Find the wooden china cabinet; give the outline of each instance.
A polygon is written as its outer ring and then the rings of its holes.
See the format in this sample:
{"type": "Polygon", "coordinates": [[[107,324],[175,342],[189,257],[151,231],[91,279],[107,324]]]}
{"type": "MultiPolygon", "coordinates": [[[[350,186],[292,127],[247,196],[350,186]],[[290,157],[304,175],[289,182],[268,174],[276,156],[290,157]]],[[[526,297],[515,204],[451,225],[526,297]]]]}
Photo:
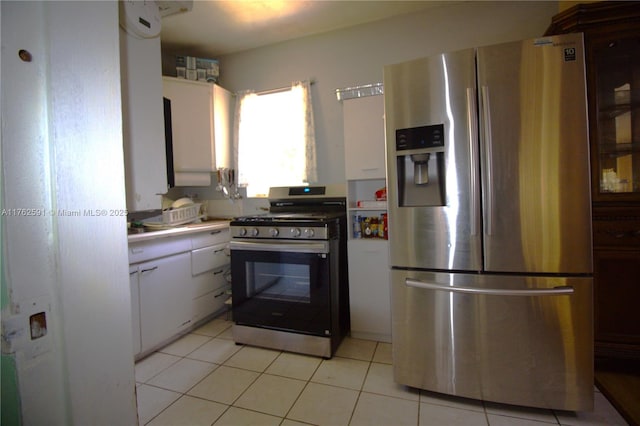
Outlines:
{"type": "Polygon", "coordinates": [[[594,333],[596,358],[640,361],[640,2],[605,2],[579,4],[556,15],[545,35],[579,32],[584,33],[586,62],[589,127],[591,149],[594,280],[594,333]]]}

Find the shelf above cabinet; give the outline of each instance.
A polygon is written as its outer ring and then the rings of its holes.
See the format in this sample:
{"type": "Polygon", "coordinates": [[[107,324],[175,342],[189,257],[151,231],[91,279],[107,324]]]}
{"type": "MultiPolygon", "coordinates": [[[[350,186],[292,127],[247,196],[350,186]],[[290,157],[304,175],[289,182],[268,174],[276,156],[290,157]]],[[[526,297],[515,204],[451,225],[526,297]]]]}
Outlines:
{"type": "Polygon", "coordinates": [[[636,112],[640,112],[640,90],[636,89],[634,90],[615,90],[613,96],[607,97],[607,102],[605,102],[601,105],[599,105],[599,118],[602,120],[611,119],[632,111],[636,112]]]}
{"type": "Polygon", "coordinates": [[[384,201],[370,200],[361,200],[351,201],[350,199],[349,206],[349,210],[387,210],[387,204],[386,200],[384,201]]]}
{"type": "Polygon", "coordinates": [[[640,142],[622,143],[618,143],[607,141],[599,145],[599,152],[601,156],[605,156],[615,158],[626,155],[633,154],[640,154],[640,142]]]}
{"type": "Polygon", "coordinates": [[[388,208],[370,208],[352,207],[348,207],[348,211],[357,213],[360,212],[386,212],[388,208]]]}

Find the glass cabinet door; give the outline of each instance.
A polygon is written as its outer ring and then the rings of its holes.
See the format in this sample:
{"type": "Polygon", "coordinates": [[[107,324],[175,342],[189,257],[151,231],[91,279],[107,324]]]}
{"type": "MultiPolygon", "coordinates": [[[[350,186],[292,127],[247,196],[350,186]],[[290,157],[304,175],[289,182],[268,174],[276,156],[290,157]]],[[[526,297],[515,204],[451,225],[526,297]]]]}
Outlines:
{"type": "Polygon", "coordinates": [[[603,201],[624,200],[637,197],[640,193],[640,38],[636,37],[605,42],[599,46],[594,46],[595,70],[596,77],[597,139],[593,162],[597,176],[595,199],[603,201]]]}

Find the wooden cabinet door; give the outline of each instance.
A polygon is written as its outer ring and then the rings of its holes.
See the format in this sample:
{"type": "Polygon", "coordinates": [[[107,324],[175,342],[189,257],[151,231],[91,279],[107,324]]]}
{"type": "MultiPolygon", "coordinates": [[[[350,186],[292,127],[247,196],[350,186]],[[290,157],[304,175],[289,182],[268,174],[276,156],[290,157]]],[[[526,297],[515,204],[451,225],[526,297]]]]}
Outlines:
{"type": "Polygon", "coordinates": [[[629,357],[640,359],[640,313],[638,305],[640,298],[640,251],[622,250],[596,250],[594,252],[595,331],[596,349],[596,355],[608,356],[614,354],[618,356],[625,354],[629,357]]]}
{"type": "Polygon", "coordinates": [[[590,81],[591,85],[589,93],[592,108],[591,121],[592,156],[593,190],[594,202],[622,201],[629,202],[640,201],[640,28],[633,34],[616,34],[617,37],[604,37],[600,39],[593,39],[589,46],[590,56],[590,81]]]}

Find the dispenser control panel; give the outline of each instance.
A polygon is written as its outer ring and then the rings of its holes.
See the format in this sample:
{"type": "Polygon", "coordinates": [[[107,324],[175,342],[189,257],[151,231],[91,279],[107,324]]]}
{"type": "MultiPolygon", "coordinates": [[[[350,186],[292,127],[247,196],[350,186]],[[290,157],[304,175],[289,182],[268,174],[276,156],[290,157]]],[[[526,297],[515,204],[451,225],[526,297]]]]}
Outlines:
{"type": "Polygon", "coordinates": [[[444,147],[444,124],[436,124],[438,125],[433,125],[401,129],[396,129],[396,148],[398,151],[430,148],[439,148],[444,147]]]}

